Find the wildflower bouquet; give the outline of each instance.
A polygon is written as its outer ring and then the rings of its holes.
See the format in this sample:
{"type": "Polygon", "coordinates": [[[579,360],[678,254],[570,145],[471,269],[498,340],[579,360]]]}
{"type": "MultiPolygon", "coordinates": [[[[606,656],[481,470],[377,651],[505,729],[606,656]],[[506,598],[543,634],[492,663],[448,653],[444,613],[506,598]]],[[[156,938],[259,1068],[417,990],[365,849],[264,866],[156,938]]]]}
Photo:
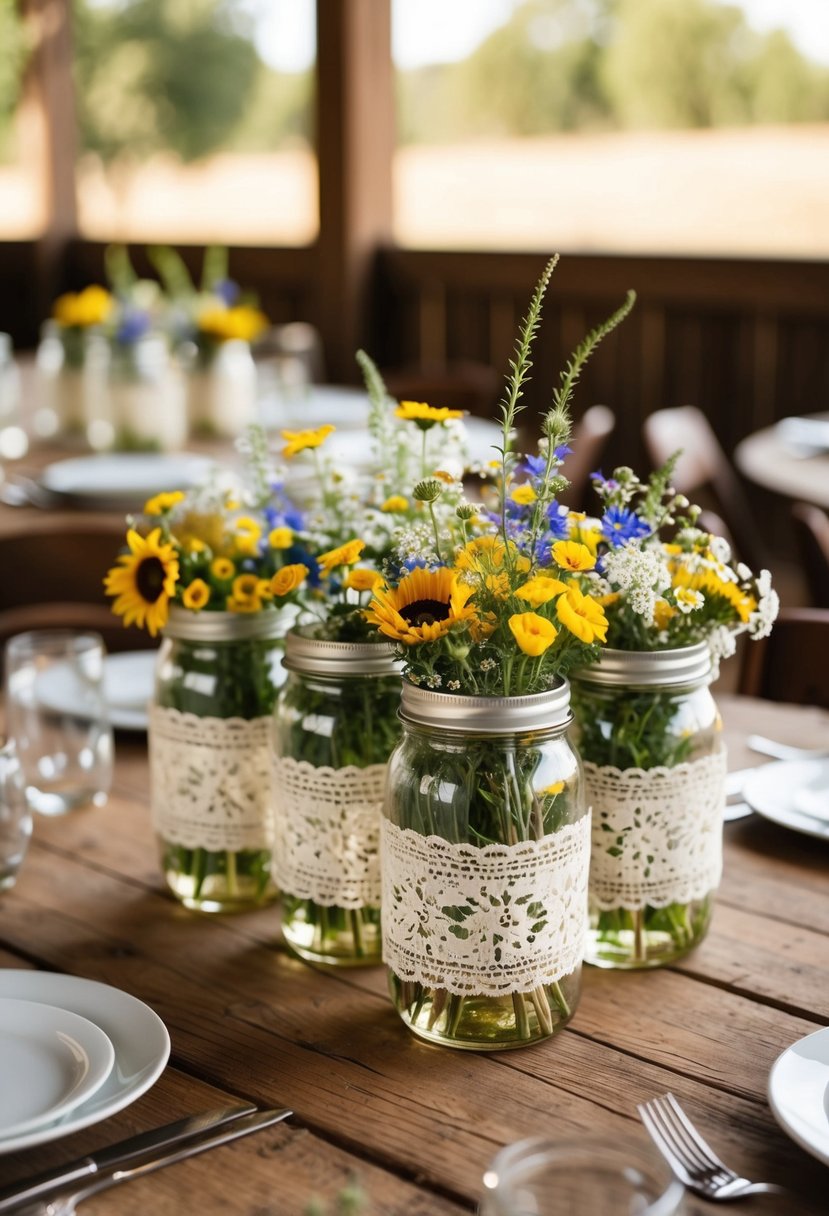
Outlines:
{"type": "MultiPolygon", "coordinates": [[[[519,337],[502,407],[502,437],[493,499],[486,503],[458,502],[450,518],[437,518],[415,568],[389,561],[366,614],[382,635],[394,641],[404,674],[402,709],[405,737],[391,760],[382,847],[384,956],[390,967],[393,997],[401,1016],[414,1032],[432,1041],[463,1047],[494,1048],[531,1042],[551,1034],[570,1017],[578,992],[583,943],[589,831],[577,760],[563,736],[569,717],[566,672],[597,658],[609,626],[599,599],[581,587],[580,577],[596,565],[595,551],[569,535],[573,520],[558,499],[568,484],[561,470],[568,451],[570,401],[581,370],[599,343],[631,310],[634,295],[576,348],[553,393],[537,453],[523,457],[513,450],[513,433],[554,258],[537,286],[519,337]]],[[[412,494],[436,513],[444,493],[440,479],[425,477],[412,494]]]]}
{"type": "Polygon", "coordinates": [[[698,528],[699,510],[670,486],[678,453],[644,483],[628,468],[617,468],[609,479],[596,472],[592,480],[603,507],[602,516],[575,520],[572,534],[597,557],[594,570],[578,575],[583,591],[601,599],[608,621],[608,647],[600,664],[573,677],[573,702],[588,787],[594,809],[593,867],[591,873],[591,961],[614,966],[650,966],[673,960],[699,942],[707,929],[721,867],[721,831],[725,766],[720,719],[708,688],[720,659],[733,653],[737,634],[766,637],[776,616],[779,603],[766,570],[757,575],[733,559],[727,542],[698,528]]]}
{"type": "Polygon", "coordinates": [[[255,431],[249,437],[246,479],[216,476],[211,485],[191,491],[158,494],[146,504],[142,518],[130,520],[127,551],[105,578],[106,589],[123,621],[165,634],[157,665],[155,701],[149,717],[153,815],[161,846],[163,870],[170,888],[189,906],[205,910],[223,910],[255,904],[274,894],[270,881],[272,830],[270,801],[268,733],[277,690],[282,679],[281,656],[284,635],[299,610],[300,591],[309,571],[293,541],[300,519],[287,502],[274,500],[263,437],[255,431]]]}

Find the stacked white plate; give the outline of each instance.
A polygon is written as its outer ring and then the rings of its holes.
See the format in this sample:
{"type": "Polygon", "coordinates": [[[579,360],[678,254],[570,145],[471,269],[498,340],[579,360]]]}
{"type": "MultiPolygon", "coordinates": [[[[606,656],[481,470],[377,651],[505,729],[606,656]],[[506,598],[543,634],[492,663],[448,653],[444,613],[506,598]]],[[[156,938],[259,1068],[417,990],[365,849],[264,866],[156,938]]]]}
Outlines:
{"type": "Polygon", "coordinates": [[[170,1039],[164,1024],[148,1006],[122,991],[97,982],[51,973],[0,969],[0,1147],[0,1155],[64,1136],[100,1121],[129,1105],[152,1085],[163,1070],[169,1057],[170,1039]]]}

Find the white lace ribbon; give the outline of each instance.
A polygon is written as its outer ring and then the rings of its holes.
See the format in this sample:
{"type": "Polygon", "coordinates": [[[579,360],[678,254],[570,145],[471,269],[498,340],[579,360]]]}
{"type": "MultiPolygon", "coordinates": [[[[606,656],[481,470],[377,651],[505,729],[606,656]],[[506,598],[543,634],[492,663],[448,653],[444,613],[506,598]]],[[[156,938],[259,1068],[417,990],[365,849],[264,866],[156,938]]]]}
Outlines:
{"type": "Polygon", "coordinates": [[[621,908],[635,911],[649,905],[655,908],[700,899],[718,887],[722,868],[722,823],[725,800],[726,755],[724,751],[671,768],[627,769],[584,763],[587,797],[593,809],[590,904],[602,910],[621,908]]]}
{"type": "Polygon", "coordinates": [[[317,766],[285,756],[274,756],[272,777],[275,829],[272,870],[275,883],[288,895],[312,900],[321,905],[354,909],[380,905],[379,835],[387,764],[341,767],[317,766]]]}
{"type": "Polygon", "coordinates": [[[383,820],[381,835],[383,958],[398,978],[448,990],[451,994],[498,996],[531,991],[571,973],[582,962],[587,924],[587,894],[591,816],[587,815],[538,841],[480,847],[451,843],[436,835],[426,837],[383,820]]]}
{"type": "Polygon", "coordinates": [[[149,741],[152,819],[156,832],[167,842],[189,848],[203,848],[212,852],[270,849],[272,841],[272,819],[270,803],[269,715],[252,719],[202,717],[152,705],[150,712],[149,741]]]}

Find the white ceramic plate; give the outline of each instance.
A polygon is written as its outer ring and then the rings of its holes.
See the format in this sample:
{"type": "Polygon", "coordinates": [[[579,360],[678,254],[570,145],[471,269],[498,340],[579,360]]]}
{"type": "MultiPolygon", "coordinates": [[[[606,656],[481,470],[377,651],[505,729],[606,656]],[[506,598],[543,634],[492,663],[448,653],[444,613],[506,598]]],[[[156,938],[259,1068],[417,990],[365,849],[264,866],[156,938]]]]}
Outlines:
{"type": "Polygon", "coordinates": [[[798,1144],[823,1162],[829,1165],[829,1028],[824,1028],[802,1039],[783,1052],[773,1066],[770,1074],[768,1090],[771,1109],[779,1124],[798,1144]]]}
{"type": "Polygon", "coordinates": [[[0,996],[49,1004],[88,1019],[104,1032],[113,1045],[115,1060],[108,1077],[96,1092],[61,1118],[22,1135],[10,1135],[0,1139],[0,1154],[17,1150],[62,1137],[98,1122],[128,1106],[154,1084],[166,1065],[170,1050],[170,1039],[164,1023],[148,1006],[125,992],[98,982],[47,972],[0,969],[0,996]]]}
{"type": "Polygon", "coordinates": [[[112,1042],[99,1027],[77,1014],[40,1003],[0,997],[0,1138],[22,1134],[61,1117],[74,1107],[92,1096],[103,1084],[115,1061],[112,1042]]]}
{"type": "Polygon", "coordinates": [[[184,490],[204,479],[215,463],[206,457],[190,453],[113,453],[66,459],[49,465],[41,474],[40,483],[44,489],[74,505],[109,510],[140,510],[147,498],[163,491],[184,490]]]}
{"type": "MultiPolygon", "coordinates": [[[[114,654],[106,657],[104,663],[104,697],[112,726],[119,729],[145,731],[148,725],[147,707],[152,697],[156,652],[147,650],[114,654]]],[[[69,662],[49,668],[37,678],[37,694],[39,702],[51,711],[70,715],[84,712],[80,708],[86,699],[77,674],[69,662]]]]}
{"type": "Polygon", "coordinates": [[[829,840],[829,758],[812,760],[781,761],[765,765],[747,778],[743,787],[743,798],[761,815],[781,825],[812,836],[829,840]]]}

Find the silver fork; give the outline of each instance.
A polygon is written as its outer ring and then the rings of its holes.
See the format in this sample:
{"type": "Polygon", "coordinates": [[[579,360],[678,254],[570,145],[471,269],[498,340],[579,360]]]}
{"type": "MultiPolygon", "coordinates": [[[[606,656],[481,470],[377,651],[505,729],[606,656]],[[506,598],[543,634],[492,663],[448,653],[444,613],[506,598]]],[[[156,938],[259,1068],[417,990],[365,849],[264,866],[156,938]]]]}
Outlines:
{"type": "Polygon", "coordinates": [[[769,1183],[753,1182],[740,1176],[719,1159],[700,1135],[673,1095],[669,1093],[637,1106],[638,1112],[649,1134],[674,1173],[687,1188],[712,1201],[728,1201],[759,1193],[787,1193],[785,1188],[769,1183]]]}

